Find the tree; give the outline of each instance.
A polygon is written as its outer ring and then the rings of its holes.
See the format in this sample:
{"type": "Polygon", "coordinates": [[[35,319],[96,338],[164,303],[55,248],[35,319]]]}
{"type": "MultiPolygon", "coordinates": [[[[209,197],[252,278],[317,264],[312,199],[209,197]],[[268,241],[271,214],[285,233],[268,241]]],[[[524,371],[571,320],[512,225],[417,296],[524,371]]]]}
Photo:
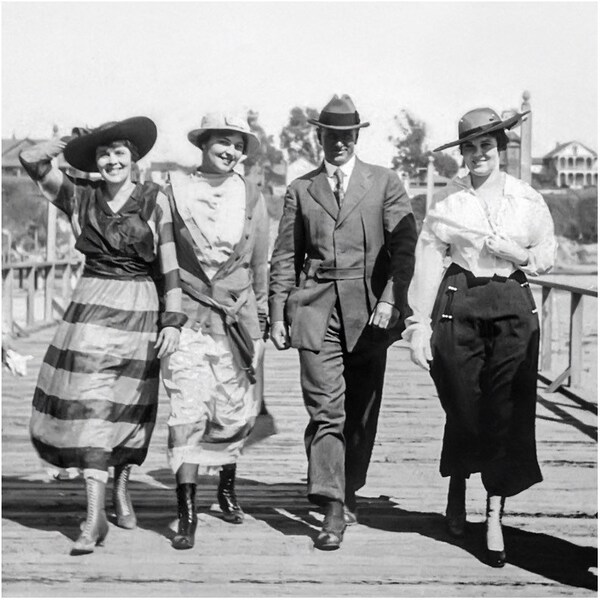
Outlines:
{"type": "Polygon", "coordinates": [[[282,151],[275,147],[272,135],[268,135],[259,122],[259,113],[250,109],[247,114],[247,120],[250,128],[256,135],[260,143],[259,149],[245,160],[244,165],[245,176],[260,187],[267,204],[267,209],[272,217],[280,213],[279,200],[274,197],[274,187],[285,185],[285,178],[286,166],[282,151]]]}
{"type": "Polygon", "coordinates": [[[256,135],[260,142],[260,149],[253,155],[248,157],[244,164],[246,169],[251,169],[254,165],[258,165],[263,168],[268,165],[281,163],[283,159],[283,153],[275,147],[272,135],[267,135],[264,128],[258,123],[259,113],[250,109],[247,114],[247,120],[250,128],[256,135]]]}
{"type": "Polygon", "coordinates": [[[320,163],[322,159],[322,149],[318,141],[316,127],[308,123],[308,119],[318,119],[319,113],[316,109],[309,107],[305,109],[297,106],[291,109],[288,122],[283,128],[280,135],[280,145],[283,150],[287,151],[289,163],[300,157],[304,157],[316,165],[320,163]]]}
{"type": "Polygon", "coordinates": [[[434,160],[433,165],[435,169],[440,175],[444,177],[451,178],[456,174],[459,168],[458,164],[454,158],[442,152],[433,153],[434,160]]]}
{"type": "Polygon", "coordinates": [[[404,109],[393,118],[399,131],[397,135],[393,135],[388,138],[396,146],[397,153],[392,159],[392,167],[401,171],[413,179],[418,175],[419,170],[427,168],[429,156],[434,156],[434,167],[440,175],[451,178],[458,170],[458,165],[452,157],[440,152],[432,153],[425,148],[425,141],[427,133],[426,124],[418,119],[408,111],[404,109]]]}

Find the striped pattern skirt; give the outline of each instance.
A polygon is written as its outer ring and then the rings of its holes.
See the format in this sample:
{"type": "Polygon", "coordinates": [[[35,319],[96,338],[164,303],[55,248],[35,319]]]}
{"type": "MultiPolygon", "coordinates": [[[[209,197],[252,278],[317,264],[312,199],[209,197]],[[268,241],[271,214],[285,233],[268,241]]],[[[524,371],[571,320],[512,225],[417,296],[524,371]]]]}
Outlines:
{"type": "Polygon", "coordinates": [[[158,300],[155,284],[150,280],[119,280],[82,276],[43,361],[34,395],[30,431],[33,444],[42,459],[56,466],[106,470],[110,466],[122,464],[142,464],[145,458],[156,419],[160,365],[154,347],[157,338],[158,300]]]}

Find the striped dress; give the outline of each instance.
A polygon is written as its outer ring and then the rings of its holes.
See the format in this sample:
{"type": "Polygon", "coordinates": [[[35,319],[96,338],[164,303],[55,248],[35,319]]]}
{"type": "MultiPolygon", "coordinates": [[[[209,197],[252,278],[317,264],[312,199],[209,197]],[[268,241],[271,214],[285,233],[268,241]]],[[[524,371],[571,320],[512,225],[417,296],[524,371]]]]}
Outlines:
{"type": "Polygon", "coordinates": [[[156,419],[160,365],[154,348],[161,319],[179,311],[181,299],[169,204],[157,185],[150,182],[138,183],[123,207],[115,213],[105,200],[102,190],[103,182],[66,178],[55,203],[69,218],[77,239],[76,248],[85,255],[84,273],[44,358],[34,395],[30,431],[33,444],[42,459],[56,466],[106,470],[110,466],[122,464],[140,464],[144,461],[156,419]],[[161,279],[166,304],[160,303],[155,280],[161,279]]]}

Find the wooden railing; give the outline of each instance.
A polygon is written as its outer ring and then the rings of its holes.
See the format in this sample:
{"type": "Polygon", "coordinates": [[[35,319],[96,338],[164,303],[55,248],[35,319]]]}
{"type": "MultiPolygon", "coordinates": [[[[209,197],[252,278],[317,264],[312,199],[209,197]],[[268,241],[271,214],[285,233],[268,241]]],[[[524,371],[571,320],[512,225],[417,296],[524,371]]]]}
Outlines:
{"type": "Polygon", "coordinates": [[[542,287],[541,336],[539,378],[548,384],[547,392],[564,391],[564,386],[578,389],[582,387],[583,362],[583,345],[584,326],[583,311],[584,305],[583,296],[598,297],[598,290],[592,290],[571,285],[532,278],[529,282],[542,287]],[[553,363],[552,340],[554,327],[557,320],[553,315],[553,308],[552,295],[555,290],[561,290],[570,293],[570,309],[568,347],[568,365],[557,377],[547,377],[544,373],[552,373],[553,363]]]}
{"type": "Polygon", "coordinates": [[[72,290],[71,276],[77,274],[83,263],[79,258],[35,262],[7,263],[2,265],[3,295],[3,329],[9,328],[11,332],[30,329],[43,324],[54,322],[54,312],[61,316],[71,296],[72,290]],[[23,289],[25,293],[25,309],[24,328],[16,322],[14,307],[16,290],[23,289]],[[35,308],[37,291],[42,283],[45,290],[43,296],[44,301],[42,319],[37,315],[35,308]]]}

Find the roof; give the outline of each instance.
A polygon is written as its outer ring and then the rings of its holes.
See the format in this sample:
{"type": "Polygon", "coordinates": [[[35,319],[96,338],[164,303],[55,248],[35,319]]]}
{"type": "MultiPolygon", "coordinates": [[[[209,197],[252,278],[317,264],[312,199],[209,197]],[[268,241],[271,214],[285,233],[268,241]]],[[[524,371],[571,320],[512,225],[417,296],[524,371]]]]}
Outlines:
{"type": "Polygon", "coordinates": [[[577,144],[585,149],[589,152],[595,157],[597,157],[597,153],[593,150],[581,143],[576,140],[573,140],[566,143],[560,144],[552,150],[543,156],[543,159],[550,158],[559,153],[568,146],[572,144],[577,144]]]}

